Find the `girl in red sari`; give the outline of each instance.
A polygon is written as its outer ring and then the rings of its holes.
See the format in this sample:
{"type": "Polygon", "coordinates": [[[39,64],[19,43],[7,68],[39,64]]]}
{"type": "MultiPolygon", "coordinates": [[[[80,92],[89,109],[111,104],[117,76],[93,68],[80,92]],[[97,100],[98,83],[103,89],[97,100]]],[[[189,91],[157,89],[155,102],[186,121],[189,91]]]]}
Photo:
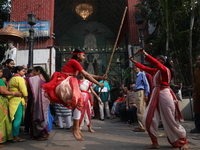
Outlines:
{"type": "Polygon", "coordinates": [[[96,79],[100,80],[104,78],[101,76],[92,75],[86,72],[83,68],[80,63],[81,62],[85,59],[84,54],[81,49],[75,49],[72,53],[73,55],[71,59],[66,63],[61,72],[56,72],[53,74],[50,82],[43,85],[43,89],[45,90],[45,94],[49,99],[51,102],[56,103],[60,103],[69,108],[72,109],[73,113],[73,122],[72,131],[75,138],[79,141],[83,141],[83,140],[79,126],[79,121],[81,114],[81,112],[84,106],[84,101],[83,97],[79,88],[78,80],[77,80],[76,76],[80,73],[90,81],[96,84],[101,87],[105,86],[104,85],[103,83],[99,83],[96,79]]]}
{"type": "Polygon", "coordinates": [[[181,121],[182,117],[178,105],[178,101],[175,95],[171,89],[170,88],[170,83],[173,73],[172,69],[172,65],[167,60],[164,56],[160,55],[156,59],[151,56],[144,51],[143,49],[139,49],[138,52],[140,52],[144,55],[146,56],[145,60],[153,65],[156,68],[150,68],[143,65],[135,61],[134,59],[130,58],[131,61],[135,63],[135,67],[136,66],[147,72],[153,76],[153,80],[154,86],[150,100],[149,104],[147,108],[143,117],[143,122],[150,137],[153,144],[146,147],[144,148],[149,149],[156,149],[160,148],[160,147],[157,140],[157,135],[159,123],[160,119],[161,120],[169,142],[172,146],[176,148],[179,147],[180,150],[189,150],[186,138],[186,132],[184,128],[180,125],[179,121],[181,121]]]}

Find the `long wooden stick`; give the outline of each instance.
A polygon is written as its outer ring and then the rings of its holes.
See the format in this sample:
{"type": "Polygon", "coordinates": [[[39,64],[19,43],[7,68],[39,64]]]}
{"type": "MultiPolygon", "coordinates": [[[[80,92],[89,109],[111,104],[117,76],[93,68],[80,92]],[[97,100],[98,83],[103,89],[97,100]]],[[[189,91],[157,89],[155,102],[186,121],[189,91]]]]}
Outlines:
{"type": "MultiPolygon", "coordinates": [[[[126,60],[125,60],[124,64],[125,63],[130,60],[130,58],[137,57],[137,56],[139,53],[138,49],[137,52],[132,55],[132,56],[126,60]]],[[[138,48],[141,49],[143,49],[144,50],[148,48],[154,44],[150,43],[149,44],[142,48],[138,48]]]]}
{"type": "MultiPolygon", "coordinates": [[[[112,53],[110,57],[110,59],[107,67],[105,75],[106,74],[107,75],[109,71],[113,56],[116,49],[116,48],[118,41],[121,31],[125,17],[127,11],[127,7],[126,6],[124,12],[121,22],[120,27],[118,31],[118,34],[116,38],[115,43],[113,48],[112,53]]],[[[99,94],[100,97],[102,91],[102,87],[99,94]]]]}
{"type": "Polygon", "coordinates": [[[118,41],[121,31],[125,17],[127,11],[127,7],[125,7],[124,13],[121,21],[120,28],[119,28],[117,37],[115,41],[114,48],[113,46],[112,54],[111,54],[109,62],[107,67],[105,75],[106,74],[107,75],[109,71],[113,56],[116,49],[116,48],[118,41]]]}
{"type": "MultiPolygon", "coordinates": [[[[139,48],[144,50],[148,48],[154,44],[150,43],[145,46],[146,47],[141,48],[139,48]]],[[[133,54],[133,56],[137,56],[140,52],[139,50],[137,52],[133,54]]]]}

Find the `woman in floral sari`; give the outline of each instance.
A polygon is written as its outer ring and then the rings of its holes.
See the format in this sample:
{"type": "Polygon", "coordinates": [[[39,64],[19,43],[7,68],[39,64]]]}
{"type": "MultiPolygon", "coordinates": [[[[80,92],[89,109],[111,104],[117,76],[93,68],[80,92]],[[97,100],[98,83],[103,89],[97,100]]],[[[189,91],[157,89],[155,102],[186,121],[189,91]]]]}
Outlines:
{"type": "Polygon", "coordinates": [[[47,140],[49,136],[49,132],[51,131],[52,127],[52,117],[50,113],[50,106],[49,108],[50,101],[44,96],[44,92],[42,88],[41,87],[44,83],[49,82],[49,78],[48,76],[41,66],[37,66],[33,68],[33,72],[34,76],[28,79],[30,88],[33,96],[31,107],[31,118],[32,122],[30,128],[31,138],[33,138],[39,141],[47,140]]]}
{"type": "Polygon", "coordinates": [[[24,78],[21,78],[24,76],[25,72],[25,71],[24,67],[20,66],[16,66],[14,72],[15,73],[13,77],[11,79],[9,83],[9,88],[11,92],[20,92],[22,93],[22,97],[17,97],[15,96],[10,98],[9,101],[9,111],[12,122],[13,141],[14,142],[21,142],[25,141],[25,139],[21,139],[19,136],[21,122],[22,120],[23,114],[25,111],[25,109],[24,109],[26,106],[28,94],[26,84],[24,78]]]}
{"type": "Polygon", "coordinates": [[[13,139],[12,132],[12,125],[8,112],[8,97],[7,99],[6,95],[18,96],[22,96],[23,95],[19,92],[11,92],[7,90],[6,89],[5,83],[4,82],[1,78],[3,74],[2,68],[0,66],[0,148],[6,146],[2,144],[8,140],[12,140],[13,139]]]}

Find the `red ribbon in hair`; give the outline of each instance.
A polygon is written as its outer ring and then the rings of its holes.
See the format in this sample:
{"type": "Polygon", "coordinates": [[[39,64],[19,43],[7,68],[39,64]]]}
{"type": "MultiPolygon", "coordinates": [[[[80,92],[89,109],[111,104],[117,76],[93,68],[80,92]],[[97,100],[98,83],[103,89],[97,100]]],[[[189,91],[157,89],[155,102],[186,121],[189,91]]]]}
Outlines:
{"type": "Polygon", "coordinates": [[[77,53],[71,52],[71,54],[84,54],[86,53],[82,52],[77,53]]]}
{"type": "Polygon", "coordinates": [[[162,59],[158,58],[155,59],[157,60],[164,63],[164,61],[162,59]]]}

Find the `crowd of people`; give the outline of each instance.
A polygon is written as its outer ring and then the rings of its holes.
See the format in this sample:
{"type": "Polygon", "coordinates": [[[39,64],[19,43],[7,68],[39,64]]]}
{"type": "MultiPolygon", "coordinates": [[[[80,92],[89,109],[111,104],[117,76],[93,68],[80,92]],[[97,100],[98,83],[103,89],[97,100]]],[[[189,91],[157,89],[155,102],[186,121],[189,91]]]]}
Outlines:
{"type": "MultiPolygon", "coordinates": [[[[65,65],[60,72],[56,72],[52,75],[51,79],[41,66],[37,66],[29,69],[25,66],[18,66],[14,67],[14,61],[11,59],[7,59],[3,68],[0,68],[0,110],[1,116],[0,133],[0,147],[4,147],[5,142],[11,140],[14,142],[23,142],[26,140],[20,137],[20,130],[22,123],[24,126],[24,133],[29,134],[31,139],[39,141],[48,140],[52,127],[52,123],[62,129],[71,129],[76,140],[80,141],[84,141],[81,132],[85,123],[90,133],[96,132],[92,128],[92,117],[98,117],[101,122],[107,119],[111,120],[117,118],[133,127],[137,122],[140,128],[135,128],[133,132],[147,132],[152,142],[146,149],[156,149],[160,148],[157,138],[158,125],[162,124],[168,138],[169,143],[174,147],[178,147],[182,150],[189,150],[185,129],[180,125],[180,121],[183,119],[178,106],[178,100],[170,87],[170,85],[173,75],[173,69],[168,59],[161,55],[154,58],[148,54],[142,48],[137,51],[146,56],[145,60],[153,65],[156,68],[149,68],[137,62],[132,58],[129,59],[134,63],[134,70],[136,74],[136,80],[130,83],[128,88],[123,83],[121,86],[116,77],[112,77],[112,82],[107,81],[108,75],[99,76],[90,74],[84,70],[80,63],[84,61],[84,52],[79,49],[75,49],[72,53],[72,57],[65,65]],[[94,111],[93,106],[97,105],[99,111],[94,111]],[[65,121],[67,127],[64,127],[63,120],[65,121]]],[[[195,129],[191,130],[191,133],[200,133],[199,122],[199,114],[198,109],[195,109],[195,129]]],[[[198,84],[197,80],[198,70],[195,73],[195,91],[198,84]]],[[[195,96],[198,97],[198,92],[194,92],[195,96]]]]}
{"type": "Polygon", "coordinates": [[[1,142],[0,147],[4,147],[4,143],[7,141],[18,142],[23,142],[26,140],[20,137],[21,125],[24,125],[25,127],[24,131],[30,134],[30,138],[34,139],[39,141],[48,139],[50,131],[52,130],[52,118],[49,107],[50,101],[44,96],[44,92],[41,87],[41,85],[49,81],[49,77],[42,67],[38,66],[32,68],[28,70],[26,66],[14,66],[14,60],[10,59],[7,59],[4,64],[4,66],[0,68],[0,88],[1,106],[0,110],[1,114],[0,133],[1,133],[0,140],[1,142]]]}

